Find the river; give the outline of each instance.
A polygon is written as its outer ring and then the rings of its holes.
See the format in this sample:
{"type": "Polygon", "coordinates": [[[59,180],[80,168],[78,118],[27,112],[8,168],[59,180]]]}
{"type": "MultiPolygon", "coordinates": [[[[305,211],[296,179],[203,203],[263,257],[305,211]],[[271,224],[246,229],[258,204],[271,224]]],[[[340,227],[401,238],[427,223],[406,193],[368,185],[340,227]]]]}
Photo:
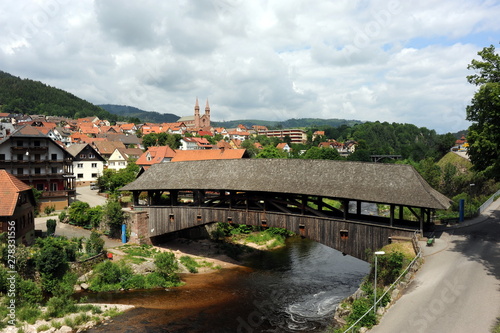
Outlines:
{"type": "Polygon", "coordinates": [[[186,274],[181,277],[186,282],[184,286],[167,290],[139,291],[112,293],[88,294],[88,302],[132,304],[138,307],[115,318],[112,323],[91,329],[89,332],[169,332],[173,333],[246,332],[321,332],[331,323],[334,310],[341,300],[355,291],[363,278],[369,272],[369,264],[349,256],[343,256],[340,252],[310,240],[293,237],[288,239],[285,247],[272,251],[262,252],[252,257],[245,263],[246,267],[220,270],[210,274],[186,274]]]}

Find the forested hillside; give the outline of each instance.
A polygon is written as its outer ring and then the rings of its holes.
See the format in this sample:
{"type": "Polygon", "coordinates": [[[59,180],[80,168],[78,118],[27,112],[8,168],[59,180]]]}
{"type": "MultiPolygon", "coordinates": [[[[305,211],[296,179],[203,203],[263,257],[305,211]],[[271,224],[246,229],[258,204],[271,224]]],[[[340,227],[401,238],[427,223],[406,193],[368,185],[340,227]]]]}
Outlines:
{"type": "Polygon", "coordinates": [[[326,126],[314,128],[311,130],[324,130],[326,138],[333,138],[341,142],[348,140],[356,140],[359,144],[357,150],[364,150],[371,154],[391,154],[402,155],[404,159],[410,158],[415,161],[418,161],[428,157],[435,159],[441,158],[453,145],[455,141],[455,137],[452,133],[444,134],[437,134],[435,130],[431,130],[424,127],[418,127],[411,124],[407,124],[382,122],[377,122],[358,123],[351,127],[344,125],[335,128],[326,126]]]}
{"type": "Polygon", "coordinates": [[[212,121],[212,124],[217,127],[234,128],[241,124],[249,128],[253,125],[259,125],[268,127],[268,129],[277,129],[300,128],[307,128],[321,126],[338,127],[344,125],[348,126],[352,126],[356,124],[360,124],[363,122],[356,120],[334,119],[304,118],[297,119],[293,118],[285,121],[270,121],[250,119],[244,120],[235,120],[219,122],[212,121]]]}
{"type": "Polygon", "coordinates": [[[98,105],[107,111],[114,114],[130,118],[137,118],[141,120],[141,122],[160,123],[169,123],[176,122],[180,117],[174,114],[168,113],[162,114],[158,112],[152,111],[146,111],[130,106],[120,105],[106,104],[98,105]]]}
{"type": "Polygon", "coordinates": [[[1,71],[0,72],[0,112],[32,114],[39,114],[68,117],[73,118],[80,118],[90,116],[97,116],[102,119],[107,119],[111,121],[124,120],[126,118],[117,116],[72,94],[57,88],[52,87],[40,82],[27,79],[22,79],[1,71]]]}

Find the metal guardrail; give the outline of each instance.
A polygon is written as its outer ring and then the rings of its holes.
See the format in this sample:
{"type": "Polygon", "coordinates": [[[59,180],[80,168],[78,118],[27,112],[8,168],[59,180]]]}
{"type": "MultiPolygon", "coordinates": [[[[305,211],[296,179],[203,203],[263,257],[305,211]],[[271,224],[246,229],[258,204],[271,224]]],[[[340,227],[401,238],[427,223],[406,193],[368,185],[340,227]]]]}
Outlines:
{"type": "Polygon", "coordinates": [[[500,190],[495,193],[485,202],[479,207],[477,213],[480,214],[485,210],[493,203],[494,199],[496,196],[500,196],[500,190]]]}
{"type": "Polygon", "coordinates": [[[367,315],[374,311],[374,307],[380,302],[380,300],[384,298],[386,294],[390,291],[399,283],[402,278],[421,256],[422,254],[421,248],[418,244],[417,231],[415,231],[412,241],[417,248],[418,248],[418,252],[416,256],[410,263],[406,268],[395,281],[389,287],[376,301],[374,305],[369,309],[361,317],[346,330],[342,333],[346,333],[349,332],[356,327],[357,324],[367,315]]]}

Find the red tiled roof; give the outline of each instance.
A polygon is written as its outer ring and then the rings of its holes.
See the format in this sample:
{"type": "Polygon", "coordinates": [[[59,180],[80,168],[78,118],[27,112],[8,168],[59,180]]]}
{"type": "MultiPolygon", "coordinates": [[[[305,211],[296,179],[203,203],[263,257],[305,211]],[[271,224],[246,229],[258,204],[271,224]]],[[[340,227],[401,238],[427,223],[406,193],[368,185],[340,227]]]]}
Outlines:
{"type": "Polygon", "coordinates": [[[278,149],[284,149],[287,145],[287,143],[280,143],[275,147],[278,149]]]}
{"type": "Polygon", "coordinates": [[[119,127],[123,130],[132,130],[135,125],[134,123],[126,123],[128,124],[124,124],[119,127]]]}
{"type": "Polygon", "coordinates": [[[124,144],[120,141],[95,141],[93,144],[94,146],[98,151],[101,155],[111,155],[114,151],[116,149],[124,149],[126,148],[124,144]]]}
{"type": "Polygon", "coordinates": [[[176,155],[178,151],[175,151],[168,146],[152,146],[138,158],[136,162],[137,165],[145,166],[160,163],[166,158],[172,158],[176,155]],[[148,160],[148,156],[151,158],[148,160]]]}
{"type": "Polygon", "coordinates": [[[19,193],[23,191],[29,190],[32,188],[27,185],[6,171],[4,170],[0,170],[0,216],[9,216],[13,215],[17,204],[19,193]]]}
{"type": "Polygon", "coordinates": [[[207,150],[183,150],[177,151],[176,155],[172,158],[171,162],[189,161],[208,160],[234,159],[240,159],[244,157],[246,150],[244,149],[209,149],[207,150]]]}

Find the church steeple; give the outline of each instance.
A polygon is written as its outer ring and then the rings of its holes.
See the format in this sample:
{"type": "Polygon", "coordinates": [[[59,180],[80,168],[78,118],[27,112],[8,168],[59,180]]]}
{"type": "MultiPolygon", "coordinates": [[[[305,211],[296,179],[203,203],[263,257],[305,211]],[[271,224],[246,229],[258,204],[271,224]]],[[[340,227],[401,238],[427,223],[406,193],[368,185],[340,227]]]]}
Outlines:
{"type": "Polygon", "coordinates": [[[207,97],[205,109],[205,114],[208,114],[209,116],[210,112],[210,108],[208,99],[207,97]]]}
{"type": "Polygon", "coordinates": [[[196,100],[194,111],[195,111],[194,118],[194,126],[197,128],[201,127],[200,126],[200,116],[199,111],[200,109],[198,99],[197,97],[196,100]]]}

